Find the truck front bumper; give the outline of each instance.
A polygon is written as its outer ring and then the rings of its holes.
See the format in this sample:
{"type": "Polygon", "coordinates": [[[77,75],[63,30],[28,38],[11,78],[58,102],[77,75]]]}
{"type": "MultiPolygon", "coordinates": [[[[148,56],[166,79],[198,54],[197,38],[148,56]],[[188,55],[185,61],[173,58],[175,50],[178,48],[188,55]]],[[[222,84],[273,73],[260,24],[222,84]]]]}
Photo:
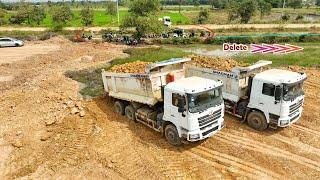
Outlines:
{"type": "Polygon", "coordinates": [[[212,136],[216,133],[220,131],[224,126],[224,122],[223,118],[222,118],[217,121],[221,123],[218,123],[213,125],[202,130],[200,129],[192,131],[188,131],[186,135],[186,140],[192,142],[199,141],[208,138],[212,136]]]}
{"type": "Polygon", "coordinates": [[[291,116],[280,117],[278,122],[278,126],[281,127],[287,127],[294,123],[298,121],[301,116],[301,112],[299,110],[298,112],[294,114],[291,116]]]}

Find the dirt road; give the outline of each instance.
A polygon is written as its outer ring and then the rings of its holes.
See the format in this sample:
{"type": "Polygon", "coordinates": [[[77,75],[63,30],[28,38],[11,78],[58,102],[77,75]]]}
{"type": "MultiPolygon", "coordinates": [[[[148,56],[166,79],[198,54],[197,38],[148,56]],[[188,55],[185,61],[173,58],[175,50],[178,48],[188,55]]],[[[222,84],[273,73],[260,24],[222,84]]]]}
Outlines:
{"type": "Polygon", "coordinates": [[[60,44],[60,49],[47,54],[29,57],[29,61],[18,61],[5,65],[0,65],[0,71],[5,70],[13,74],[17,74],[10,84],[6,82],[0,82],[2,88],[0,95],[0,179],[10,179],[19,177],[32,178],[53,178],[68,179],[72,178],[145,179],[213,179],[221,178],[226,179],[242,178],[255,179],[259,178],[270,179],[320,179],[320,111],[318,95],[320,86],[320,74],[318,69],[301,69],[308,73],[308,79],[306,83],[306,99],[304,112],[301,120],[291,127],[274,131],[257,132],[230,116],[226,116],[226,127],[215,136],[203,142],[192,144],[177,148],[171,146],[157,133],[138,123],[130,122],[124,117],[118,115],[113,112],[112,103],[104,97],[84,101],[78,94],[79,84],[63,75],[65,71],[72,70],[79,70],[104,63],[114,57],[125,56],[121,51],[126,47],[106,44],[74,44],[63,39],[57,38],[42,44],[60,44]],[[81,118],[78,113],[70,113],[75,106],[85,110],[85,115],[81,118]],[[83,58],[89,56],[93,58],[83,58]]]}
{"type": "MultiPolygon", "coordinates": [[[[251,28],[258,29],[266,29],[279,28],[298,29],[319,28],[320,28],[320,24],[316,24],[312,23],[313,24],[228,24],[224,25],[210,24],[204,24],[200,26],[198,25],[174,25],[173,28],[194,29],[205,29],[207,28],[215,30],[222,29],[253,29],[251,28]]],[[[38,31],[40,32],[48,30],[47,28],[43,27],[21,27],[17,28],[13,27],[0,27],[0,31],[38,31]]],[[[110,29],[117,30],[120,28],[116,27],[103,26],[101,27],[65,27],[64,30],[74,31],[75,30],[82,30],[82,29],[86,31],[100,31],[104,29],[110,29]]]]}

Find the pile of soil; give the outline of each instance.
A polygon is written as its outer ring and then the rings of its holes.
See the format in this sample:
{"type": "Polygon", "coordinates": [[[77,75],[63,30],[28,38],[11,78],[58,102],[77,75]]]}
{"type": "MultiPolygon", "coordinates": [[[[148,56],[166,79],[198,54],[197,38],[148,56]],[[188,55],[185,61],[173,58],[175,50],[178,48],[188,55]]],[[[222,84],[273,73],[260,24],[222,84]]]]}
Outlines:
{"type": "Polygon", "coordinates": [[[191,64],[193,65],[202,67],[207,68],[211,68],[222,71],[231,71],[233,67],[240,66],[244,67],[249,65],[248,64],[239,62],[230,58],[218,57],[199,56],[191,56],[191,61],[187,64],[191,64]]]}
{"type": "Polygon", "coordinates": [[[110,70],[111,72],[122,73],[145,73],[145,69],[147,65],[151,64],[150,62],[134,61],[136,62],[124,63],[126,64],[117,65],[113,66],[110,70]]]}

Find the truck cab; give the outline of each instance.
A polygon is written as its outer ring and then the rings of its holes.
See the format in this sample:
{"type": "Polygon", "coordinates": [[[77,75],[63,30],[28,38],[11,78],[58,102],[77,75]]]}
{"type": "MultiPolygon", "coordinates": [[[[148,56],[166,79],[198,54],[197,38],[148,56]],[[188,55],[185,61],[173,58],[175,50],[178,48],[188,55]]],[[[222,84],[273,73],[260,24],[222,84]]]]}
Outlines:
{"type": "MultiPolygon", "coordinates": [[[[302,111],[302,107],[304,100],[304,96],[303,83],[306,79],[306,74],[277,69],[272,69],[256,74],[252,79],[251,91],[250,96],[250,100],[248,106],[251,109],[259,111],[264,115],[267,122],[271,127],[285,127],[290,125],[295,122],[300,118],[302,111]]],[[[248,124],[253,123],[252,126],[258,126],[259,121],[253,119],[248,117],[248,124]]]]}
{"type": "MultiPolygon", "coordinates": [[[[224,125],[224,104],[222,96],[222,89],[223,83],[220,81],[216,81],[198,77],[187,77],[167,84],[164,89],[164,112],[162,120],[166,123],[172,123],[175,127],[178,134],[181,140],[192,141],[198,141],[210,137],[214,134],[222,129],[224,125]]],[[[180,141],[174,138],[174,133],[169,131],[164,124],[164,132],[166,137],[169,141],[180,141]]]]}

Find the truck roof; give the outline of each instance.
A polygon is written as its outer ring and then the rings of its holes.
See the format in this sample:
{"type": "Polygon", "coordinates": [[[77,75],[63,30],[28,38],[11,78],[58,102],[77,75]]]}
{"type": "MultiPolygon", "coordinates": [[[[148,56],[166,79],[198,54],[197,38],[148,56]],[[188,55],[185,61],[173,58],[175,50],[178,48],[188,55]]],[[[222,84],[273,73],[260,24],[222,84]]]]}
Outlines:
{"type": "Polygon", "coordinates": [[[265,81],[269,81],[271,83],[275,83],[275,82],[280,84],[282,83],[289,84],[293,83],[306,79],[306,75],[305,73],[301,73],[293,72],[285,70],[277,69],[270,69],[257,74],[255,75],[257,76],[253,77],[259,80],[260,79],[265,81]]]}
{"type": "Polygon", "coordinates": [[[175,91],[183,93],[196,93],[204,91],[218,87],[222,85],[223,83],[220,81],[216,81],[199,77],[198,77],[192,76],[194,77],[189,77],[177,80],[168,84],[167,85],[165,88],[169,88],[175,91]]]}

